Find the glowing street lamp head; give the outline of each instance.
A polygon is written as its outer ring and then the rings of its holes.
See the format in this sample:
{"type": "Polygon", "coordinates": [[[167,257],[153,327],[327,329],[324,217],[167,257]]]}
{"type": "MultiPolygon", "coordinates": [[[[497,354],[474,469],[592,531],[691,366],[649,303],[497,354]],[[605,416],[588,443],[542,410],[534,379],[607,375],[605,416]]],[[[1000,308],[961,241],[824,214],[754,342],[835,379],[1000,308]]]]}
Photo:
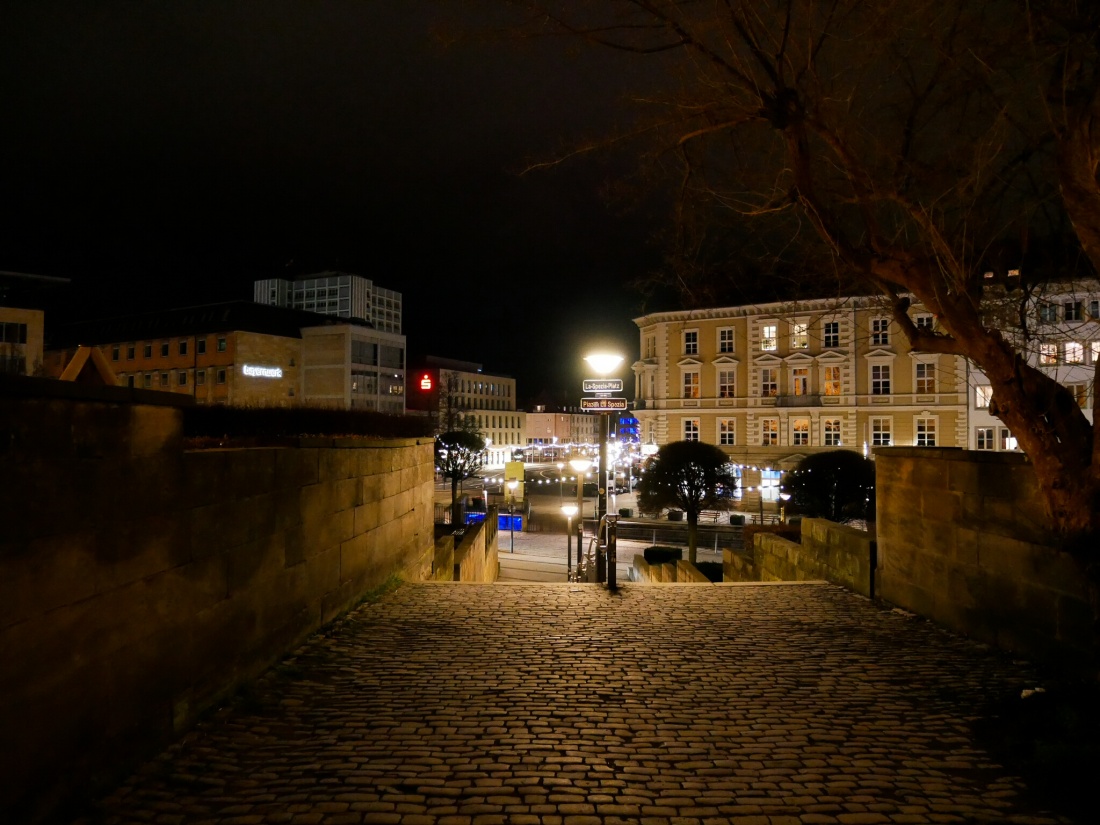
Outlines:
{"type": "Polygon", "coordinates": [[[593,464],[592,460],[583,456],[577,456],[570,459],[569,462],[571,468],[579,474],[584,474],[593,464]]]}
{"type": "Polygon", "coordinates": [[[571,518],[576,515],[578,509],[575,504],[568,504],[561,507],[562,513],[568,517],[566,518],[571,518]]]}
{"type": "Polygon", "coordinates": [[[625,359],[620,355],[609,353],[597,353],[586,356],[584,359],[595,372],[600,375],[605,375],[614,371],[621,363],[625,359]]]}

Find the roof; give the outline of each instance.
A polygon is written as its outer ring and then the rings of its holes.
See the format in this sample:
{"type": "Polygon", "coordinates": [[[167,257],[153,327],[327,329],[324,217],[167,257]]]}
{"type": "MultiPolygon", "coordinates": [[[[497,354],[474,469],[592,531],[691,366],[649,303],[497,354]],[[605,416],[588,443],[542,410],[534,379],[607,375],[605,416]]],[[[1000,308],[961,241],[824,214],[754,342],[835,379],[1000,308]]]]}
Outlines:
{"type": "Polygon", "coordinates": [[[301,330],[308,327],[353,325],[373,329],[368,322],[241,300],[196,306],[153,311],[70,323],[47,331],[46,348],[57,349],[80,345],[117,343],[131,341],[241,331],[291,338],[302,338],[301,330]]]}

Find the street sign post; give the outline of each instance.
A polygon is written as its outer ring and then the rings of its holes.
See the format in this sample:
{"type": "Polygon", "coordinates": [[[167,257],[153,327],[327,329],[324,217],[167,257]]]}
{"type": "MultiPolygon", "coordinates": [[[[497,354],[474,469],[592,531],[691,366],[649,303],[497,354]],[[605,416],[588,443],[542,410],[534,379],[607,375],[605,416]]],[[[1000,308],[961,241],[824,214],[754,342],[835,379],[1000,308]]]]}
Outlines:
{"type": "Polygon", "coordinates": [[[596,398],[581,398],[581,410],[595,412],[624,411],[627,409],[627,400],[624,398],[613,398],[600,397],[596,398]]]}
{"type": "Polygon", "coordinates": [[[600,394],[623,391],[623,383],[622,379],[583,379],[582,384],[583,392],[600,394]]]}

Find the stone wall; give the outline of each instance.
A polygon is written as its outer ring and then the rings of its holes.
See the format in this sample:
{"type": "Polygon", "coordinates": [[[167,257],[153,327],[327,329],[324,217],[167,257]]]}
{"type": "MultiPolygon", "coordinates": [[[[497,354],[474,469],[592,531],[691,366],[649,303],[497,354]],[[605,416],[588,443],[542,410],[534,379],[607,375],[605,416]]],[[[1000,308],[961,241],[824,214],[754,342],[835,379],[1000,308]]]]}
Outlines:
{"type": "Polygon", "coordinates": [[[1044,510],[1031,466],[1022,454],[930,448],[881,448],[876,450],[878,545],[877,597],[991,645],[1039,659],[1095,668],[1091,650],[1091,612],[1081,572],[1071,558],[1055,549],[1045,527],[1044,510]]]}
{"type": "Polygon", "coordinates": [[[453,581],[464,582],[496,582],[499,577],[497,514],[497,507],[490,507],[486,517],[483,521],[473,523],[468,526],[460,544],[454,551],[453,565],[454,565],[453,581]]]}
{"type": "Polygon", "coordinates": [[[823,580],[842,585],[869,598],[873,597],[873,574],[875,562],[875,541],[869,533],[821,519],[804,518],[801,522],[801,541],[791,540],[787,531],[763,531],[755,533],[751,556],[728,550],[723,552],[723,580],[728,582],[761,581],[812,581],[823,580]]]}
{"type": "MultiPolygon", "coordinates": [[[[102,787],[172,740],[203,713],[394,575],[429,579],[433,557],[433,455],[431,439],[385,441],[314,439],[299,447],[185,452],[181,447],[180,395],[144,392],[145,404],[128,403],[135,391],[105,387],[87,391],[98,400],[8,394],[11,384],[0,385],[0,642],[4,663],[0,676],[0,728],[4,735],[0,807],[15,821],[35,822],[72,795],[102,787]]],[[[50,381],[56,396],[82,391],[50,381]]]]}

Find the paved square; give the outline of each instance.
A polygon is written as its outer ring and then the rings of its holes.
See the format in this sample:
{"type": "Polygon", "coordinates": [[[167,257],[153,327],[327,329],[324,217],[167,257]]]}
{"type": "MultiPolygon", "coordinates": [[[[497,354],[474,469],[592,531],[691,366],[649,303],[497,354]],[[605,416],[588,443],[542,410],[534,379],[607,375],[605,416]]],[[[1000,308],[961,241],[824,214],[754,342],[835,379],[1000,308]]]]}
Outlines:
{"type": "Polygon", "coordinates": [[[791,825],[801,823],[1065,822],[1027,802],[1022,783],[978,747],[970,727],[987,703],[1034,686],[1034,674],[1001,654],[826,584],[624,586],[614,595],[597,585],[559,584],[406,584],[376,603],[362,606],[273,669],[242,701],[215,714],[104,800],[83,822],[245,825],[268,823],[437,823],[443,825],[644,823],[648,825],[791,825]]]}

